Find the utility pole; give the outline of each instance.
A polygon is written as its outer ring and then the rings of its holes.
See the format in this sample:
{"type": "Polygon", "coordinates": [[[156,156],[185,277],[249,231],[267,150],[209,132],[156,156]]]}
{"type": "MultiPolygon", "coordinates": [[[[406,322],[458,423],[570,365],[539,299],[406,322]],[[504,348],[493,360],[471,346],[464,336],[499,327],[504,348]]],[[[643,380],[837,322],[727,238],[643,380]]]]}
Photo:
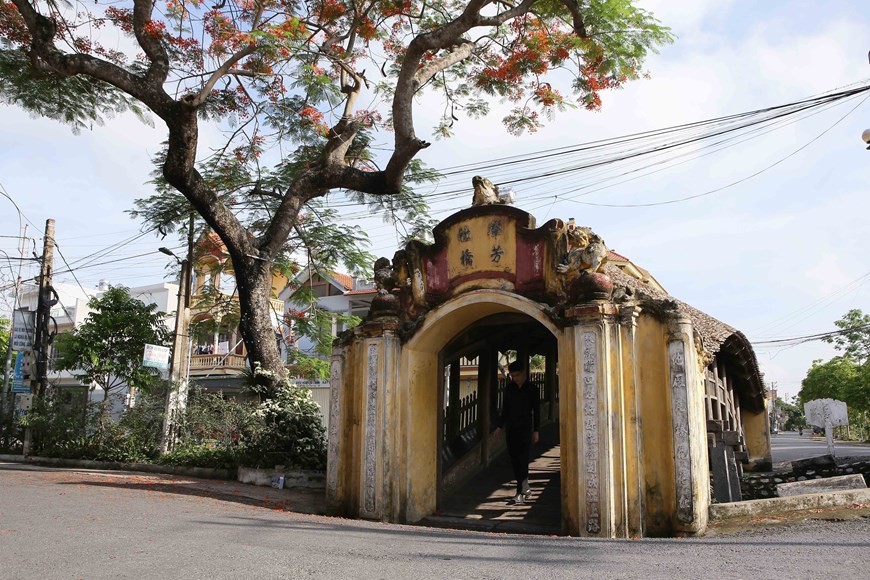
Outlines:
{"type": "MultiPolygon", "coordinates": [[[[48,362],[49,326],[51,307],[57,303],[57,299],[52,297],[54,290],[52,286],[53,260],[55,237],[55,220],[49,218],[46,223],[43,254],[41,268],[37,310],[35,328],[35,363],[36,399],[42,399],[45,395],[48,383],[48,362]]],[[[33,392],[34,383],[33,378],[30,385],[33,392]]]]}
{"type": "MultiPolygon", "coordinates": [[[[35,395],[34,402],[40,400],[44,397],[48,382],[47,378],[49,333],[48,329],[51,307],[57,300],[51,297],[54,293],[52,286],[55,223],[54,219],[47,219],[45,228],[43,254],[41,261],[37,310],[36,315],[34,349],[35,367],[31,375],[31,394],[35,395]]],[[[23,455],[29,455],[32,442],[32,430],[28,426],[25,430],[23,446],[23,455]]]]}
{"type": "Polygon", "coordinates": [[[187,405],[188,387],[188,371],[187,367],[189,356],[188,326],[190,307],[193,249],[194,216],[192,213],[189,220],[187,258],[180,261],[170,249],[160,248],[161,252],[174,257],[180,262],[181,272],[177,302],[174,338],[172,347],[169,379],[170,385],[167,397],[160,453],[164,454],[172,450],[178,438],[178,422],[187,405]]]}

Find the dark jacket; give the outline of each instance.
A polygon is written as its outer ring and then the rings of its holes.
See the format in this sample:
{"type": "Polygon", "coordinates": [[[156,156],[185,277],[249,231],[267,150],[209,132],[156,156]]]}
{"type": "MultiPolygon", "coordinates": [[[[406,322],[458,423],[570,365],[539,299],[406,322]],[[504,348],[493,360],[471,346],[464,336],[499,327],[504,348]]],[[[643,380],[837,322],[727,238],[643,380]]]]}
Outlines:
{"type": "Polygon", "coordinates": [[[515,382],[510,382],[505,389],[503,411],[497,422],[497,427],[512,429],[529,429],[533,431],[540,431],[540,405],[538,388],[527,381],[521,389],[515,382]]]}

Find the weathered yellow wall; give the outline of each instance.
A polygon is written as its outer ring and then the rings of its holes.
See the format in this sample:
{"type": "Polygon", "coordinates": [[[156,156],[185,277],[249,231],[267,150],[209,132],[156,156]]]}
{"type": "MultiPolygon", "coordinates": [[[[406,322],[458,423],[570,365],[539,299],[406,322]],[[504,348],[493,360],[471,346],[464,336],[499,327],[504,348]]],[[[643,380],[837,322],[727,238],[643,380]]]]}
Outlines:
{"type": "Polygon", "coordinates": [[[626,517],[627,535],[631,537],[640,537],[644,535],[644,516],[645,492],[642,445],[642,426],[640,400],[641,393],[637,389],[638,368],[636,363],[637,349],[637,329],[629,323],[621,326],[620,333],[622,360],[623,399],[622,406],[625,451],[626,507],[626,517]]]}
{"type": "Polygon", "coordinates": [[[646,534],[651,535],[664,534],[671,530],[675,503],[674,489],[675,483],[670,398],[668,385],[669,373],[667,354],[667,326],[651,317],[643,314],[638,318],[637,338],[638,344],[638,391],[641,398],[643,466],[645,481],[646,534]]]}
{"type": "MultiPolygon", "coordinates": [[[[667,325],[643,313],[637,318],[636,341],[630,340],[630,323],[612,321],[613,313],[598,313],[588,319],[599,322],[559,329],[535,302],[498,290],[475,290],[458,297],[429,312],[424,325],[411,340],[401,345],[390,331],[381,338],[360,338],[348,346],[344,369],[339,485],[345,513],[358,516],[364,494],[367,345],[379,344],[377,507],[364,515],[392,521],[414,522],[434,512],[439,498],[439,379],[442,361],[438,358],[444,346],[478,319],[504,312],[522,312],[543,325],[558,339],[563,529],[569,533],[598,534],[598,530],[587,530],[588,489],[585,448],[588,433],[584,433],[582,369],[580,335],[591,332],[597,336],[599,424],[601,535],[615,537],[671,534],[677,530],[673,431],[667,325]],[[635,464],[639,450],[642,455],[642,465],[635,464]],[[387,352],[395,353],[396,362],[390,362],[387,352]]],[[[700,496],[694,499],[698,509],[706,510],[706,501],[700,496]]],[[[705,480],[705,469],[693,469],[699,479],[705,480]]],[[[701,459],[693,457],[694,466],[701,459]]]]}
{"type": "Polygon", "coordinates": [[[582,432],[582,406],[577,394],[583,392],[579,373],[571,373],[566,370],[580,368],[577,362],[579,345],[575,344],[575,332],[565,331],[558,344],[559,372],[559,381],[560,453],[561,494],[562,508],[562,530],[575,533],[583,527],[580,521],[580,490],[578,433],[582,432]]]}
{"type": "Polygon", "coordinates": [[[745,433],[745,443],[748,454],[749,466],[750,469],[758,467],[765,468],[771,463],[772,459],[770,441],[768,408],[767,407],[768,402],[765,399],[765,409],[760,413],[755,413],[745,410],[741,410],[743,426],[745,433]]]}

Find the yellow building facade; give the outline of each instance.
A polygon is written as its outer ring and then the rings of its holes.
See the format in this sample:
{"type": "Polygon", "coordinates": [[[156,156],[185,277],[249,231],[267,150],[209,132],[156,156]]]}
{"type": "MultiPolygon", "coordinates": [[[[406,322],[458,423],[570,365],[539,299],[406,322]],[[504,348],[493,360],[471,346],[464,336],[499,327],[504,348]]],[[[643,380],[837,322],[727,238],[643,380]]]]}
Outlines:
{"type": "Polygon", "coordinates": [[[593,231],[556,219],[537,228],[532,215],[507,205],[482,205],[458,212],[434,228],[434,244],[410,243],[390,260],[380,259],[374,267],[379,293],[365,322],[337,340],[332,359],[327,498],[333,514],[395,522],[414,522],[436,512],[440,503],[462,482],[489,465],[501,450],[490,437],[499,403],[497,360],[506,353],[524,361],[536,356],[545,361],[540,388],[547,418],[559,436],[562,529],[566,534],[610,538],[704,533],[711,496],[710,450],[722,449],[720,433],[738,433],[730,457],[745,465],[770,463],[763,390],[755,359],[742,334],[669,297],[650,275],[609,250],[593,231]],[[459,358],[477,361],[475,397],[459,401],[453,386],[459,358]],[[720,407],[713,370],[720,365],[732,382],[719,381],[727,408],[724,420],[711,412],[720,407]]]}

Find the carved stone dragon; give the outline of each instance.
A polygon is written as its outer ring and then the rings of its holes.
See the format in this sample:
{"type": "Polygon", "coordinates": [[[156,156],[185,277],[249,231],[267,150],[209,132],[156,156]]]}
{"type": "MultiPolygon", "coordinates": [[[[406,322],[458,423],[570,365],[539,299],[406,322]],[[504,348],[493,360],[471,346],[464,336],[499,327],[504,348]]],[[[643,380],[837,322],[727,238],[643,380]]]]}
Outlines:
{"type": "Polygon", "coordinates": [[[471,179],[474,190],[473,201],[472,206],[499,204],[505,203],[499,198],[499,188],[488,179],[481,176],[475,176],[471,179]]]}

